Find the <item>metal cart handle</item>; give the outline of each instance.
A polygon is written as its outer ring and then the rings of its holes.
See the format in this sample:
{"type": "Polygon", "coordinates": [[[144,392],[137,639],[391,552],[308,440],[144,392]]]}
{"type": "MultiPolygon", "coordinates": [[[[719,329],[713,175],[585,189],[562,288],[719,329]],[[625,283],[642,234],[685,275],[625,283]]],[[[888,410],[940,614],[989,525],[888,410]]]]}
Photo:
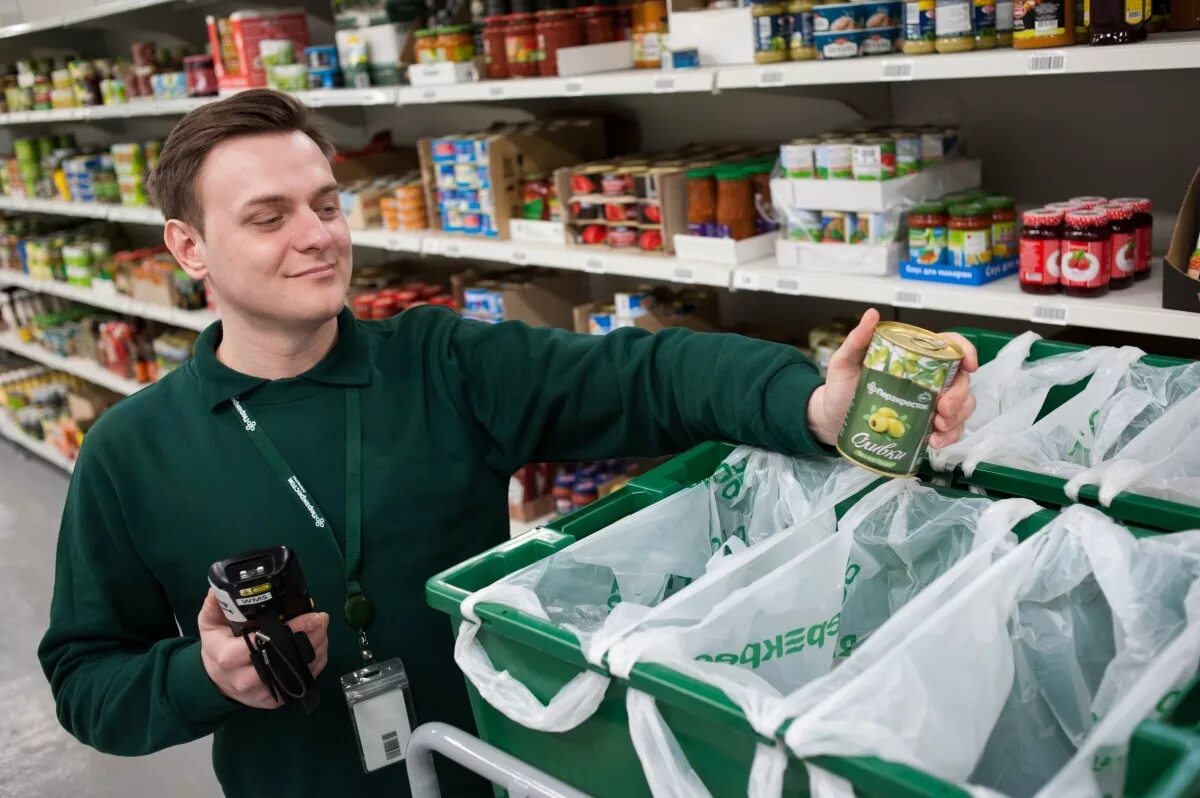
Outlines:
{"type": "Polygon", "coordinates": [[[524,762],[448,724],[431,721],[414,730],[407,749],[406,762],[412,798],[442,798],[434,766],[433,752],[439,753],[456,763],[506,789],[511,798],[590,798],[586,794],[530,766],[524,762]]]}

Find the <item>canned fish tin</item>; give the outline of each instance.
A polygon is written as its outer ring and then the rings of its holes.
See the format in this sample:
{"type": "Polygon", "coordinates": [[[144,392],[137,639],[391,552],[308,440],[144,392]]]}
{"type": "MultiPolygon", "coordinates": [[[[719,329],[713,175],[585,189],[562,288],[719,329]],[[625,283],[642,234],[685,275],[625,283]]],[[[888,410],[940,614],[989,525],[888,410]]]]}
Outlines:
{"type": "Polygon", "coordinates": [[[816,146],[815,159],[816,179],[848,179],[853,176],[851,150],[852,144],[851,139],[835,139],[822,142],[816,146]]]}
{"type": "Polygon", "coordinates": [[[864,468],[888,476],[910,476],[918,470],[927,446],[939,396],[953,381],[963,356],[961,349],[935,333],[899,322],[885,322],[877,325],[863,364],[863,371],[837,441],[837,449],[845,458],[864,468]]]}
{"type": "Polygon", "coordinates": [[[896,146],[894,140],[883,138],[872,138],[861,143],[857,143],[852,146],[852,175],[857,181],[875,181],[891,179],[896,176],[896,146]]]}

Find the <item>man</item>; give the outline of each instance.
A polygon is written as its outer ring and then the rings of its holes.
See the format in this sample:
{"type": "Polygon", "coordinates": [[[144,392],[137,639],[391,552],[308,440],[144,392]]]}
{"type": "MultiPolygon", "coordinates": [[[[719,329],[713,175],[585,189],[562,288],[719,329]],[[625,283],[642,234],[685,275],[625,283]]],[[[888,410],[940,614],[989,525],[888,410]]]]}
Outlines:
{"type": "MultiPolygon", "coordinates": [[[[351,240],[326,155],[333,149],[295,99],[260,89],[206,106],[187,115],[170,134],[151,180],[151,193],[166,217],[165,242],[186,273],[211,285],[223,319],[199,336],[193,361],[110,410],[89,434],[75,471],[62,521],[51,623],[39,651],[64,726],[81,741],[107,753],[137,756],[214,733],[214,766],[225,792],[233,798],[407,794],[403,766],[364,774],[338,678],[362,666],[359,634],[342,617],[347,596],[366,595],[376,612],[367,632],[376,658],[400,657],[407,667],[419,722],[441,720],[473,729],[464,683],[452,660],[451,626],[423,603],[425,579],[505,539],[508,477],[523,463],[676,453],[706,439],[725,438],[800,455],[827,456],[846,411],[877,313],[869,311],[833,359],[824,385],[811,364],[791,348],[735,336],[625,330],[595,338],[511,323],[492,326],[460,319],[444,309],[419,308],[382,323],[358,323],[344,307],[351,269],[351,240]],[[320,707],[310,716],[293,704],[280,707],[255,674],[244,640],[233,636],[205,579],[209,564],[251,549],[279,545],[295,550],[319,611],[291,621],[313,643],[320,707]],[[344,552],[355,509],[361,510],[361,572],[347,576],[344,552]],[[260,432],[304,486],[289,486],[260,450],[260,432]],[[346,477],[361,467],[360,503],[346,477]],[[352,400],[360,406],[361,434],[350,420],[352,400]]],[[[972,349],[959,379],[940,401],[934,444],[954,441],[974,405],[965,372],[977,367],[972,349]]],[[[450,767],[442,784],[452,794],[465,781],[450,767]]]]}

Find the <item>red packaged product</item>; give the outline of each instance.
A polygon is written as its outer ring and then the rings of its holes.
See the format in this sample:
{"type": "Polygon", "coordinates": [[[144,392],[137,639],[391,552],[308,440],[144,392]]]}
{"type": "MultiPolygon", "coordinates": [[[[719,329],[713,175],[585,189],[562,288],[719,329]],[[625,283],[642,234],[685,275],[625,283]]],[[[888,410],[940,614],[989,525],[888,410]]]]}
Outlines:
{"type": "Polygon", "coordinates": [[[1112,202],[1102,208],[1107,214],[1111,236],[1110,289],[1126,288],[1132,285],[1136,264],[1136,230],[1134,222],[1134,210],[1132,206],[1124,203],[1112,202]]]}
{"type": "Polygon", "coordinates": [[[305,14],[301,12],[238,11],[225,18],[207,17],[208,32],[218,84],[222,89],[260,87],[267,86],[266,73],[260,60],[259,43],[265,39],[291,39],[296,53],[302,53],[309,44],[309,33],[305,14]]]}
{"type": "Polygon", "coordinates": [[[1111,255],[1111,235],[1108,224],[1107,214],[1100,210],[1088,209],[1068,212],[1064,218],[1063,244],[1060,265],[1061,272],[1060,281],[1066,294],[1084,297],[1098,296],[1107,292],[1109,287],[1111,255]]]}
{"type": "Polygon", "coordinates": [[[1135,267],[1134,280],[1142,280],[1148,278],[1150,274],[1152,251],[1151,253],[1153,224],[1152,205],[1150,199],[1130,197],[1113,199],[1114,203],[1128,204],[1134,208],[1133,220],[1135,229],[1135,267]]]}
{"type": "Polygon", "coordinates": [[[1058,291],[1063,214],[1059,211],[1047,208],[1026,211],[1022,216],[1022,228],[1019,246],[1019,279],[1022,290],[1032,293],[1049,293],[1058,291]]]}

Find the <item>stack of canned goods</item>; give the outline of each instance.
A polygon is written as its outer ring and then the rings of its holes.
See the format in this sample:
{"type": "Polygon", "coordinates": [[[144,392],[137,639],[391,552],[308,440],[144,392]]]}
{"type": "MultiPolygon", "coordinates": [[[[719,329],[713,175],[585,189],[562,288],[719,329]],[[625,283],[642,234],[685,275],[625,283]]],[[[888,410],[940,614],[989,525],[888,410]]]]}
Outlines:
{"type": "Polygon", "coordinates": [[[874,212],[822,211],[788,208],[785,213],[786,217],[785,236],[787,240],[810,243],[833,244],[887,245],[896,240],[900,228],[898,212],[874,212]]]}
{"type": "Polygon", "coordinates": [[[756,63],[775,63],[789,60],[797,61],[814,59],[818,53],[814,45],[813,0],[756,0],[751,7],[753,20],[755,59],[756,63]]]}
{"type": "Polygon", "coordinates": [[[490,137],[486,135],[435,138],[430,145],[435,174],[438,212],[442,231],[494,238],[499,237],[490,166],[490,137]]]}
{"type": "Polygon", "coordinates": [[[831,132],[814,138],[799,138],[780,146],[780,167],[782,176],[793,179],[882,181],[913,174],[935,165],[956,151],[959,139],[957,129],[952,127],[925,127],[913,129],[886,128],[856,133],[831,132]]]}
{"type": "Polygon", "coordinates": [[[897,50],[902,31],[901,24],[902,3],[898,1],[886,2],[871,0],[867,2],[841,2],[817,5],[813,9],[813,40],[816,56],[822,59],[840,59],[860,56],[885,55],[897,50]]]}

